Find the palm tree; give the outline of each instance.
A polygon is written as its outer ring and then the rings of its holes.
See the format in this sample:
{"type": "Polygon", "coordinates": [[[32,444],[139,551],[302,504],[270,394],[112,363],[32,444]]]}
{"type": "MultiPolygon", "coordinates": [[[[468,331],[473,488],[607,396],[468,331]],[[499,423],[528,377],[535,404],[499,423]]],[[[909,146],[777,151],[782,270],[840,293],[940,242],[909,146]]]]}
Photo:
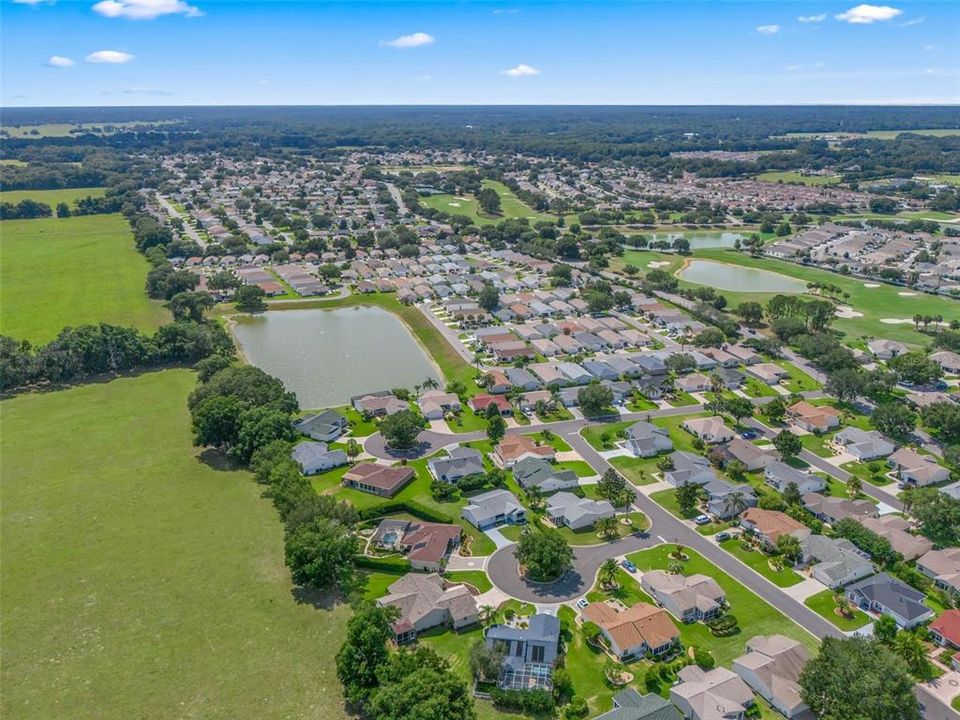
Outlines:
{"type": "Polygon", "coordinates": [[[601,584],[609,586],[614,584],[618,568],[618,564],[614,558],[609,558],[604,560],[599,569],[599,576],[601,584]]]}
{"type": "Polygon", "coordinates": [[[929,674],[929,662],[926,655],[926,649],[918,636],[911,632],[901,631],[895,636],[893,646],[894,652],[904,660],[912,673],[920,677],[924,677],[929,674]]]}
{"type": "Polygon", "coordinates": [[[601,536],[608,537],[617,535],[617,520],[613,517],[606,517],[598,520],[595,524],[595,528],[601,536]]]}
{"type": "Polygon", "coordinates": [[[479,610],[479,618],[482,625],[486,626],[495,618],[496,610],[492,605],[483,605],[479,610]]]}
{"type": "Polygon", "coordinates": [[[682,563],[674,561],[674,562],[669,563],[667,570],[669,574],[683,575],[684,571],[684,567],[682,563]]]}
{"type": "Polygon", "coordinates": [[[725,389],[724,380],[716,373],[710,373],[709,377],[712,392],[718,396],[722,394],[725,389]]]}
{"type": "Polygon", "coordinates": [[[858,476],[852,475],[847,482],[847,491],[850,498],[853,499],[857,497],[862,488],[862,482],[858,476]]]}
{"type": "Polygon", "coordinates": [[[531,507],[535,508],[539,507],[543,500],[543,491],[539,486],[531,485],[526,491],[526,496],[531,507]]]}
{"type": "Polygon", "coordinates": [[[849,617],[851,613],[851,603],[844,593],[837,593],[835,596],[836,607],[842,616],[849,617]]]}
{"type": "Polygon", "coordinates": [[[735,490],[727,495],[724,501],[724,510],[732,516],[738,515],[746,509],[748,505],[746,495],[741,491],[735,490]]]}
{"type": "Polygon", "coordinates": [[[431,377],[427,377],[421,384],[422,389],[438,389],[439,385],[438,381],[431,377]]]}

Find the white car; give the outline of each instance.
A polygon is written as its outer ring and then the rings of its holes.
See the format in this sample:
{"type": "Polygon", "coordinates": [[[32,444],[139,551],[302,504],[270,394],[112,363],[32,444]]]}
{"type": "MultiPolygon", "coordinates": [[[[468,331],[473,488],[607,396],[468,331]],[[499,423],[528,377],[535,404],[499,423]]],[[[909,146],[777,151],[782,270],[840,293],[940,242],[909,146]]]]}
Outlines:
{"type": "Polygon", "coordinates": [[[578,600],[576,604],[579,609],[582,609],[586,607],[589,603],[589,602],[586,598],[582,598],[578,600]]]}
{"type": "Polygon", "coordinates": [[[710,518],[706,515],[701,514],[696,517],[693,521],[698,525],[705,525],[711,522],[710,518]]]}

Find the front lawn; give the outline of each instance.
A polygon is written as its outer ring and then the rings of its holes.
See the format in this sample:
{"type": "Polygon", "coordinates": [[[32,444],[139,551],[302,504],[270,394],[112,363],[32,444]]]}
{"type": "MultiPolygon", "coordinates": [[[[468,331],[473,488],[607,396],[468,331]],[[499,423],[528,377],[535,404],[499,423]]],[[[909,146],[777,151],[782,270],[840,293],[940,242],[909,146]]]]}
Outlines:
{"type": "Polygon", "coordinates": [[[479,592],[483,593],[489,591],[493,587],[491,582],[485,572],[481,571],[454,571],[445,573],[444,578],[451,583],[466,583],[476,588],[479,592]]]}
{"type": "Polygon", "coordinates": [[[865,463],[854,461],[843,463],[840,468],[860,478],[862,481],[870,483],[876,486],[884,486],[895,482],[885,474],[891,469],[882,459],[865,463]]]}
{"type": "Polygon", "coordinates": [[[790,587],[802,581],[802,577],[786,566],[781,570],[777,571],[770,567],[769,556],[758,550],[747,550],[742,547],[739,539],[733,538],[720,543],[721,547],[745,564],[779,587],[790,587]]]}
{"type": "Polygon", "coordinates": [[[657,464],[658,458],[640,458],[629,456],[617,456],[609,459],[610,464],[616,468],[626,479],[636,485],[652,484],[658,481],[652,475],[659,471],[657,464]]]}
{"type": "MultiPolygon", "coordinates": [[[[711,652],[719,665],[729,666],[732,661],[744,653],[746,641],[757,635],[782,634],[802,642],[812,654],[816,651],[818,644],[816,639],[782,613],[698,554],[688,548],[684,552],[690,557],[684,564],[685,575],[699,573],[712,577],[725,592],[730,608],[730,613],[738,619],[741,631],[729,637],[715,637],[703,623],[689,624],[679,624],[681,639],[686,646],[695,645],[711,652]]],[[[672,562],[668,556],[674,549],[675,545],[663,545],[631,554],[627,557],[642,571],[657,569],[666,570],[672,562]]]]}
{"type": "MultiPolygon", "coordinates": [[[[687,514],[682,512],[676,497],[676,489],[660,490],[648,496],[667,510],[676,517],[684,519],[693,519],[702,513],[699,509],[687,514]]],[[[715,521],[709,523],[695,526],[696,531],[703,535],[711,535],[731,527],[731,523],[723,521],[719,522],[715,521]]]]}
{"type": "Polygon", "coordinates": [[[668,399],[669,404],[674,407],[681,407],[692,406],[700,404],[689,392],[677,392],[668,399]]]}
{"type": "Polygon", "coordinates": [[[851,607],[853,615],[850,619],[842,617],[835,612],[837,605],[835,599],[835,592],[829,588],[807,598],[803,603],[809,608],[820,615],[845,632],[856,630],[868,624],[871,620],[867,615],[858,609],[851,607]]]}
{"type": "Polygon", "coordinates": [[[485,431],[488,425],[488,421],[484,416],[478,415],[468,408],[464,408],[454,419],[447,420],[447,424],[451,431],[455,433],[468,433],[478,431],[485,431]]]}
{"type": "Polygon", "coordinates": [[[752,398],[767,397],[773,397],[779,395],[770,385],[766,384],[753,377],[748,377],[742,389],[745,394],[752,398]]]}
{"type": "Polygon", "coordinates": [[[574,471],[578,477],[591,477],[597,475],[597,473],[587,462],[580,460],[575,461],[563,461],[556,463],[557,467],[574,471]]]}
{"type": "Polygon", "coordinates": [[[586,597],[589,602],[600,602],[610,599],[618,600],[628,607],[641,602],[649,604],[655,604],[654,600],[645,593],[636,578],[621,567],[618,567],[615,577],[616,587],[610,590],[602,588],[599,579],[586,597]]]}
{"type": "Polygon", "coordinates": [[[781,385],[787,389],[790,393],[818,390],[822,387],[818,382],[787,360],[779,359],[773,359],[774,363],[787,371],[790,375],[790,377],[782,381],[781,385]]]}
{"type": "Polygon", "coordinates": [[[803,447],[819,457],[826,458],[833,457],[835,454],[831,448],[827,446],[827,442],[831,438],[833,433],[819,435],[813,434],[808,434],[799,436],[803,447]]]}

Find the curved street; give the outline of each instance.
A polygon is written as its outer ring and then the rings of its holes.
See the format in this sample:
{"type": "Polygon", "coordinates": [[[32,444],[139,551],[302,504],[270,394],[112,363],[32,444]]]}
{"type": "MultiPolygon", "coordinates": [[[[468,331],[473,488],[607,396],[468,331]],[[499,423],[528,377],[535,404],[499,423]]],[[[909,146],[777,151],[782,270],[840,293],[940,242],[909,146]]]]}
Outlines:
{"type": "Polygon", "coordinates": [[[562,603],[581,597],[592,588],[599,568],[603,560],[658,545],[660,541],[648,532],[636,533],[611,542],[574,548],[573,569],[562,578],[552,583],[534,583],[520,577],[518,563],[514,555],[515,545],[510,545],[495,552],[488,560],[486,570],[491,581],[498,589],[519,600],[540,604],[562,603]]]}

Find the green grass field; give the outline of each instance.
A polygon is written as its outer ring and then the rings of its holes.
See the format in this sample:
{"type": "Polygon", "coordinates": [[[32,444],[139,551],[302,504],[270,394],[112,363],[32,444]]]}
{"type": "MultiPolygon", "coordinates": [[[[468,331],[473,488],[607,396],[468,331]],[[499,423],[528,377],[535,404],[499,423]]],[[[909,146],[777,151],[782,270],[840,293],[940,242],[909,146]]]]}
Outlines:
{"type": "Polygon", "coordinates": [[[870,622],[870,618],[857,608],[852,608],[853,614],[849,619],[841,616],[835,612],[836,608],[835,594],[833,590],[827,589],[807,598],[804,602],[806,606],[826,619],[840,629],[846,632],[861,628],[870,622]]]}
{"type": "Polygon", "coordinates": [[[789,587],[802,581],[801,577],[788,566],[779,571],[773,569],[768,560],[768,556],[757,550],[746,550],[741,547],[739,539],[730,539],[720,543],[721,547],[728,552],[779,587],[789,587]]]}
{"type": "Polygon", "coordinates": [[[100,197],[106,193],[106,188],[88,187],[90,188],[71,188],[51,190],[20,190],[0,192],[0,202],[7,202],[15,204],[23,200],[28,199],[48,204],[55,212],[55,206],[59,203],[64,202],[71,206],[78,200],[89,196],[100,197]]]}
{"type": "Polygon", "coordinates": [[[532,222],[541,220],[555,222],[556,218],[548,214],[537,212],[524,203],[506,186],[501,183],[490,180],[483,180],[484,186],[492,188],[497,191],[501,199],[501,215],[497,216],[489,215],[480,211],[477,201],[471,196],[460,197],[448,194],[439,194],[420,198],[421,203],[429,207],[454,215],[465,215],[478,225],[495,224],[505,219],[518,218],[528,218],[532,222]]]}
{"type": "Polygon", "coordinates": [[[160,302],[150,300],[145,294],[144,285],[149,263],[134,249],[132,233],[122,215],[112,214],[60,219],[5,220],[0,227],[3,237],[0,253],[0,330],[2,334],[39,343],[51,340],[66,326],[103,322],[136,327],[149,332],[170,318],[160,302]]]}
{"type": "Polygon", "coordinates": [[[3,542],[0,551],[0,618],[4,649],[0,712],[4,717],[39,720],[55,717],[114,719],[248,718],[345,720],[332,658],[343,640],[349,607],[319,609],[306,599],[298,601],[283,562],[282,528],[275,511],[247,473],[216,468],[201,461],[191,443],[186,397],[196,382],[190,370],[169,370],[39,395],[22,395],[2,402],[2,506],[3,542]]]}
{"type": "Polygon", "coordinates": [[[829,176],[811,175],[803,175],[798,172],[788,171],[773,171],[761,173],[755,179],[767,182],[795,184],[801,184],[813,186],[821,186],[838,184],[841,179],[838,175],[829,176]]]}

